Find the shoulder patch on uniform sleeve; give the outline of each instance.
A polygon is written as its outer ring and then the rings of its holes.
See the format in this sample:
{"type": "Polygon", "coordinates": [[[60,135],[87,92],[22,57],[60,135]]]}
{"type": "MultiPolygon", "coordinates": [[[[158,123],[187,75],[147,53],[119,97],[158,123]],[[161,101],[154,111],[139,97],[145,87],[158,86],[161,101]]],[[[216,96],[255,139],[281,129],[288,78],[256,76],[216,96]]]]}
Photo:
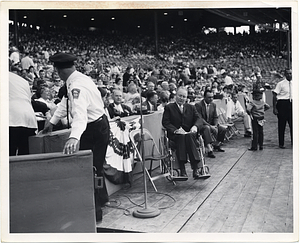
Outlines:
{"type": "Polygon", "coordinates": [[[71,92],[72,92],[73,99],[78,99],[79,98],[80,90],[81,89],[75,88],[74,89],[73,88],[71,92]]]}

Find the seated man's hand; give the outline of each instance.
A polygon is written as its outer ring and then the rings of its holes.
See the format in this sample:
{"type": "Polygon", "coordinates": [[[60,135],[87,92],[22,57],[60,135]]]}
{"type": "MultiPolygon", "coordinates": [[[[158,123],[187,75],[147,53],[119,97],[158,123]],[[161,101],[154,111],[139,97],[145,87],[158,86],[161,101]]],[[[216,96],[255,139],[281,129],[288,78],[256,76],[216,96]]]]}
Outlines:
{"type": "Polygon", "coordinates": [[[217,126],[214,126],[212,125],[210,126],[212,130],[214,130],[217,134],[217,129],[218,131],[217,126]]]}
{"type": "Polygon", "coordinates": [[[197,133],[197,129],[198,131],[197,126],[193,126],[190,131],[192,133],[197,133]]]}
{"type": "Polygon", "coordinates": [[[244,112],[241,111],[237,113],[237,116],[240,117],[244,116],[244,112]]]}
{"type": "Polygon", "coordinates": [[[186,132],[181,126],[179,129],[175,130],[175,132],[173,133],[178,134],[185,134],[186,132]]]}

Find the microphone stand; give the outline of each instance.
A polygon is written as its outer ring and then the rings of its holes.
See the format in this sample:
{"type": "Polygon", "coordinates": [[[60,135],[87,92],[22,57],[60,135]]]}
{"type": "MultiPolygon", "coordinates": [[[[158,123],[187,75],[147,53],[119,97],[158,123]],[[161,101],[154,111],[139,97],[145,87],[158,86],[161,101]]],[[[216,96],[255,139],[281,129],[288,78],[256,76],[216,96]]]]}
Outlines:
{"type": "Polygon", "coordinates": [[[145,205],[143,209],[138,209],[133,212],[133,216],[139,218],[152,218],[157,216],[161,214],[160,210],[154,208],[150,208],[148,207],[147,196],[147,190],[146,171],[145,161],[144,142],[143,123],[142,104],[142,84],[139,79],[139,83],[140,105],[140,118],[141,122],[140,129],[141,134],[140,135],[141,140],[141,144],[142,162],[143,177],[144,191],[144,201],[145,201],[144,205],[145,205]]]}

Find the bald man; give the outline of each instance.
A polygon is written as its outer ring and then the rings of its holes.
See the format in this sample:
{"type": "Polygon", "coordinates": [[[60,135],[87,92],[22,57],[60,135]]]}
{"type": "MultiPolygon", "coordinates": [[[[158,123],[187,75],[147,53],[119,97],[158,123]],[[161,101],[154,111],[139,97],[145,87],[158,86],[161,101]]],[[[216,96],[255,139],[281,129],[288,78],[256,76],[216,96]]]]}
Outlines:
{"type": "Polygon", "coordinates": [[[200,159],[199,153],[197,149],[198,144],[197,137],[197,133],[200,131],[203,124],[203,121],[197,112],[195,106],[186,103],[187,99],[187,90],[182,87],[178,89],[176,96],[176,101],[167,105],[164,110],[162,121],[162,125],[167,131],[167,136],[176,149],[176,155],[179,162],[180,170],[180,175],[187,178],[187,174],[185,168],[185,164],[187,161],[187,154],[190,160],[194,179],[200,179],[199,165],[200,159]]]}
{"type": "Polygon", "coordinates": [[[109,105],[107,108],[109,115],[111,119],[118,116],[120,117],[124,117],[128,116],[132,114],[132,111],[130,107],[124,104],[122,104],[123,100],[123,94],[121,90],[115,89],[114,91],[113,89],[112,97],[114,102],[109,104],[109,105]]]}

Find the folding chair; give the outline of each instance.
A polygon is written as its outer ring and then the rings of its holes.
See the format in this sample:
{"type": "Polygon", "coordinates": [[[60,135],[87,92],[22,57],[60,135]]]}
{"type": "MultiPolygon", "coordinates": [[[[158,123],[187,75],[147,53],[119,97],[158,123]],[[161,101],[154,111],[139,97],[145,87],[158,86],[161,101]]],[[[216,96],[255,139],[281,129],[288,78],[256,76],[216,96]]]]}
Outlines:
{"type": "Polygon", "coordinates": [[[225,110],[222,108],[218,108],[218,119],[220,124],[225,126],[227,127],[227,131],[225,137],[227,141],[234,135],[235,135],[240,132],[239,131],[235,125],[234,123],[227,123],[226,115],[225,114],[225,110]]]}
{"type": "Polygon", "coordinates": [[[150,132],[146,129],[144,127],[143,131],[144,139],[144,150],[143,152],[142,149],[142,145],[141,147],[142,141],[141,131],[140,129],[134,130],[130,132],[130,139],[133,145],[135,153],[134,156],[134,161],[143,163],[142,158],[143,158],[142,153],[144,152],[144,162],[149,161],[150,161],[150,169],[148,170],[145,165],[145,171],[150,181],[156,192],[157,192],[157,189],[153,181],[163,177],[167,177],[171,175],[170,174],[168,170],[164,160],[170,155],[168,154],[162,154],[159,150],[157,145],[153,137],[150,132]],[[160,161],[160,166],[165,168],[164,169],[164,173],[153,177],[151,175],[153,163],[153,161],[160,161]]]}

